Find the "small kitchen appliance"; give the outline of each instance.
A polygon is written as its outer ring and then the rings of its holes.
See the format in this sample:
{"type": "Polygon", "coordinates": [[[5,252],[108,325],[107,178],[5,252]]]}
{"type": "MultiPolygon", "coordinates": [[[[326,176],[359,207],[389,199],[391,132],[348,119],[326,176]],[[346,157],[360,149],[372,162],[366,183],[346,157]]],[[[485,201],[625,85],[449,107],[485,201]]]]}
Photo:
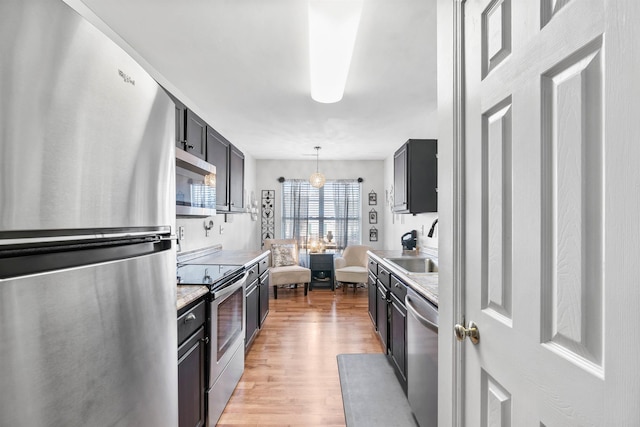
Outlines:
{"type": "Polygon", "coordinates": [[[417,231],[415,230],[411,230],[411,231],[406,233],[402,235],[401,240],[403,250],[413,250],[416,248],[417,244],[417,231]]]}

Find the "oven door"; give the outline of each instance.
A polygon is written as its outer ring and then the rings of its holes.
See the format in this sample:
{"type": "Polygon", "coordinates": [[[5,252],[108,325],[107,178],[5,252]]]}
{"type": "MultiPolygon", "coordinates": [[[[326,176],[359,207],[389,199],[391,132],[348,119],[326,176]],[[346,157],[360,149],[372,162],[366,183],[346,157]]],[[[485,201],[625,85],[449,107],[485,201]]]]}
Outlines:
{"type": "Polygon", "coordinates": [[[245,299],[245,284],[249,273],[245,273],[232,283],[221,290],[213,292],[211,304],[210,333],[211,337],[210,354],[209,387],[213,386],[228,364],[239,346],[243,348],[244,337],[245,299]]]}

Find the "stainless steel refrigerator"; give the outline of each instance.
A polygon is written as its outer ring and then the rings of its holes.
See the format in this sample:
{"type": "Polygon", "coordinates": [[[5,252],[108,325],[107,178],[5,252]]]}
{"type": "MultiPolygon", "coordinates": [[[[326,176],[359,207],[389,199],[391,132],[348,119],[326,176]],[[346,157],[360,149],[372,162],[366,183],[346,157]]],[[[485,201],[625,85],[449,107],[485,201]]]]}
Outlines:
{"type": "Polygon", "coordinates": [[[177,387],[175,277],[175,249],[171,237],[175,224],[174,187],[175,159],[174,154],[175,107],[163,90],[132,58],[60,0],[3,0],[0,4],[0,426],[92,426],[177,426],[177,387]]]}

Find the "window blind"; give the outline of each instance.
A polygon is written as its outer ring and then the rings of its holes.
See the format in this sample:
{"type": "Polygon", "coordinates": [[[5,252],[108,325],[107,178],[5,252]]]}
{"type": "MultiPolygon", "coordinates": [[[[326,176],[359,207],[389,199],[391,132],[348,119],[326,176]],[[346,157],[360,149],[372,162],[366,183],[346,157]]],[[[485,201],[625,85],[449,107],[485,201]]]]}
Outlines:
{"type": "Polygon", "coordinates": [[[328,242],[327,235],[330,230],[337,249],[343,249],[348,244],[361,244],[361,185],[355,180],[330,180],[320,189],[312,187],[306,180],[285,180],[282,185],[283,202],[282,211],[282,238],[297,238],[304,248],[309,240],[321,238],[328,242]]]}

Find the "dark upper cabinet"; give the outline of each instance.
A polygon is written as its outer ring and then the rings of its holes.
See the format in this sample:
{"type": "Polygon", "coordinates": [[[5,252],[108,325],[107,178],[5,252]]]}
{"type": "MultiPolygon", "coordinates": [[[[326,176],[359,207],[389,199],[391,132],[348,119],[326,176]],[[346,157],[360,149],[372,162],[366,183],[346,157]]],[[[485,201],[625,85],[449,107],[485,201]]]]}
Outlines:
{"type": "Polygon", "coordinates": [[[437,212],[437,140],[417,139],[410,139],[399,149],[394,153],[394,203],[393,210],[397,213],[409,213],[414,214],[428,212],[437,212]]]}
{"type": "Polygon", "coordinates": [[[229,197],[231,211],[241,212],[244,211],[244,154],[239,150],[235,146],[231,145],[230,150],[230,160],[229,183],[230,194],[229,197]]]}
{"type": "Polygon", "coordinates": [[[206,161],[206,133],[207,125],[203,120],[190,110],[187,109],[186,114],[184,130],[185,132],[184,149],[190,153],[206,161]]]}
{"type": "Polygon", "coordinates": [[[176,132],[175,135],[176,145],[178,148],[186,151],[206,161],[206,123],[199,117],[173,96],[171,97],[175,105],[176,132]]]}
{"type": "Polygon", "coordinates": [[[187,108],[178,100],[171,96],[172,100],[174,101],[175,107],[175,120],[176,124],[175,131],[175,137],[176,147],[184,150],[185,142],[185,132],[186,114],[187,108]]]}
{"type": "Polygon", "coordinates": [[[216,210],[221,213],[246,212],[244,204],[244,154],[213,128],[176,98],[169,94],[175,104],[176,118],[176,146],[216,166],[216,210]]]}
{"type": "Polygon", "coordinates": [[[174,103],[175,107],[175,120],[176,128],[175,135],[176,147],[186,151],[206,161],[206,123],[169,92],[167,93],[174,103]]]}
{"type": "Polygon", "coordinates": [[[206,135],[207,161],[216,166],[216,189],[217,211],[222,212],[244,212],[244,154],[215,130],[215,129],[208,127],[206,135]]]}
{"type": "Polygon", "coordinates": [[[216,167],[216,207],[217,211],[229,211],[229,183],[228,176],[230,143],[213,129],[209,127],[207,130],[207,161],[216,167]]]}

